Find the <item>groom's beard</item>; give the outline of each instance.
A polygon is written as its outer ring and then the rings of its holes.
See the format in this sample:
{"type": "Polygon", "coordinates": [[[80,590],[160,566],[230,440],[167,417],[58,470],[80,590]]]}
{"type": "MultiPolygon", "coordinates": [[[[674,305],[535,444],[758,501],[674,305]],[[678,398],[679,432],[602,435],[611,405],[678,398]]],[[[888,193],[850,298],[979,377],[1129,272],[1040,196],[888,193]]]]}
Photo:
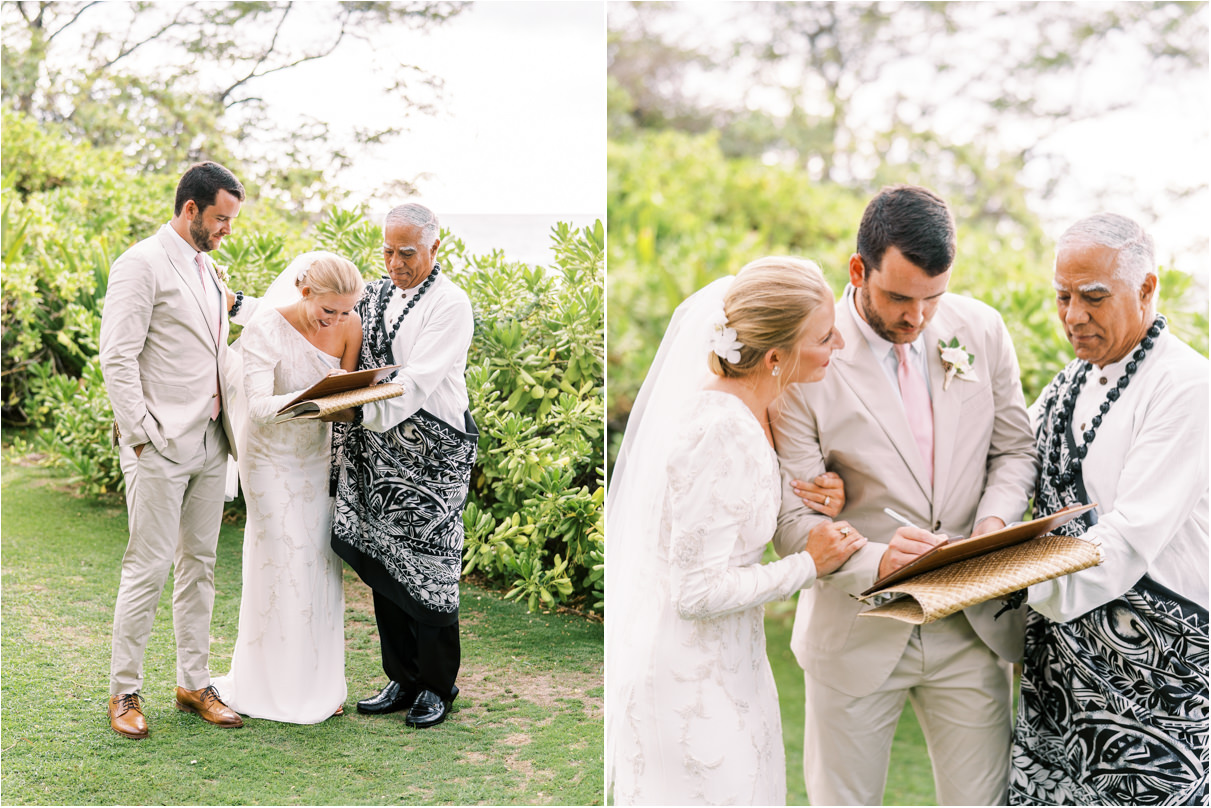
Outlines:
{"type": "Polygon", "coordinates": [[[863,317],[877,335],[894,344],[907,344],[913,342],[920,334],[924,327],[924,323],[907,338],[903,331],[891,328],[870,303],[863,288],[858,288],[855,292],[859,308],[863,317]]]}
{"type": "Polygon", "coordinates": [[[213,250],[215,245],[212,244],[213,235],[208,231],[202,220],[201,214],[191,221],[189,231],[195,246],[202,252],[208,252],[213,250]]]}

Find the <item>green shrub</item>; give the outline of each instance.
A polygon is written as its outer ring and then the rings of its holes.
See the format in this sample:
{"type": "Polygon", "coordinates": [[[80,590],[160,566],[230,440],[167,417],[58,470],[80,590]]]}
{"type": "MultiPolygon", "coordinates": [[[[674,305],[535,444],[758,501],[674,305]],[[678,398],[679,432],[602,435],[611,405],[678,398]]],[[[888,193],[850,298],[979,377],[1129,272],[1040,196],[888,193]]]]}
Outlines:
{"type": "Polygon", "coordinates": [[[560,222],[551,229],[556,262],[551,269],[508,261],[499,250],[485,256],[468,256],[461,241],[446,236],[440,257],[471,299],[477,327],[468,359],[467,385],[471,408],[481,431],[479,455],[466,514],[465,573],[478,572],[511,588],[508,596],[527,601],[531,610],[566,603],[582,608],[601,609],[601,562],[604,543],[602,471],[604,422],[604,379],[602,351],[604,234],[600,221],[593,227],[578,230],[560,222]]]}
{"type": "MultiPolygon", "coordinates": [[[[560,222],[550,232],[556,260],[552,269],[512,262],[499,249],[483,256],[469,255],[461,241],[445,232],[438,258],[471,298],[477,323],[466,374],[472,409],[481,429],[480,453],[467,510],[466,572],[480,573],[534,609],[564,604],[602,610],[604,376],[602,343],[604,232],[601,222],[580,231],[560,222]]],[[[176,177],[138,175],[121,155],[71,143],[52,128],[36,126],[19,113],[4,111],[2,206],[4,418],[10,423],[28,423],[38,428],[18,449],[43,454],[47,461],[67,469],[82,492],[93,494],[121,491],[124,483],[110,437],[112,415],[97,357],[102,309],[112,260],[171,218],[176,177]]],[[[233,288],[259,296],[295,255],[311,249],[327,249],[350,258],[368,278],[382,275],[380,229],[358,211],[333,210],[311,222],[295,219],[250,189],[235,230],[213,256],[233,288]]]]}
{"type": "Polygon", "coordinates": [[[39,363],[29,366],[32,420],[38,428],[28,443],[21,439],[14,440],[15,450],[20,453],[35,452],[44,455],[47,463],[68,470],[70,479],[84,494],[93,495],[121,491],[124,487],[117,451],[110,446],[113,417],[97,357],[93,356],[86,363],[79,378],[55,372],[50,362],[39,363]]]}

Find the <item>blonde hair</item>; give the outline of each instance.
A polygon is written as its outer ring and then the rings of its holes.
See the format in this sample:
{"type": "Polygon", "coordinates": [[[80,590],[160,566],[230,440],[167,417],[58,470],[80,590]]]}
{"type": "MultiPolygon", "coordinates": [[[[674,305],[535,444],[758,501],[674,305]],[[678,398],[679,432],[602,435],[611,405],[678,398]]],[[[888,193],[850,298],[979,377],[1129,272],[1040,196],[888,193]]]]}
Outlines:
{"type": "Polygon", "coordinates": [[[347,259],[329,252],[317,252],[316,256],[296,283],[300,289],[305,286],[311,289],[312,294],[335,294],[339,295],[362,294],[365,282],[356,266],[347,259]]]}
{"type": "Polygon", "coordinates": [[[833,295],[817,265],[805,259],[783,256],[770,256],[753,261],[740,270],[723,299],[727,325],[736,331],[736,340],[742,344],[739,361],[733,363],[711,351],[707,360],[713,373],[726,378],[744,377],[759,371],[766,354],[771,348],[788,352],[789,362],[782,368],[781,379],[792,378],[797,370],[798,353],[793,350],[800,337],[807,318],[827,299],[832,299],[833,295]]]}

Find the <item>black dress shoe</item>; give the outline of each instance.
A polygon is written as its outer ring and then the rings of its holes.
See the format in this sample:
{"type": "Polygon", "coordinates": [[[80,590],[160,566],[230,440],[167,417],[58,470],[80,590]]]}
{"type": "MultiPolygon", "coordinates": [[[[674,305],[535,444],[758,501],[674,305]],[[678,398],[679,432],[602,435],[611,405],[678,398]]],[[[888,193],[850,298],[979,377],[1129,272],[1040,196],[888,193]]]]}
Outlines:
{"type": "Polygon", "coordinates": [[[450,709],[450,702],[445,701],[432,691],[424,689],[418,696],[405,718],[405,723],[409,726],[417,728],[425,728],[433,726],[443,721],[446,717],[450,709]]]}
{"type": "Polygon", "coordinates": [[[394,681],[390,681],[378,694],[357,702],[356,708],[359,713],[376,715],[394,712],[411,707],[415,699],[413,695],[404,691],[403,686],[394,681]]]}

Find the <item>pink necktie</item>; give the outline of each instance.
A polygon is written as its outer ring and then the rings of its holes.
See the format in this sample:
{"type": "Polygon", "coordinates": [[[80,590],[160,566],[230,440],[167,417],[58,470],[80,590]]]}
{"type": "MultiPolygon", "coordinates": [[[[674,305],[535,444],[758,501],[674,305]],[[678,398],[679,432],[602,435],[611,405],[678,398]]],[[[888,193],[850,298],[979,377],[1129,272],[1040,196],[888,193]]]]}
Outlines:
{"type": "Polygon", "coordinates": [[[910,364],[908,345],[896,344],[894,348],[898,359],[897,375],[905,410],[909,424],[925,463],[927,472],[932,484],[933,460],[933,430],[932,405],[924,378],[910,364]]]}
{"type": "MultiPolygon", "coordinates": [[[[203,301],[207,304],[207,308],[214,308],[210,302],[210,288],[206,281],[206,269],[205,260],[201,251],[195,254],[195,260],[203,293],[203,301]]],[[[221,408],[217,373],[211,418],[212,421],[218,418],[221,408]]],[[[212,333],[217,341],[221,332],[221,326],[216,322],[211,327],[212,333]]]]}

